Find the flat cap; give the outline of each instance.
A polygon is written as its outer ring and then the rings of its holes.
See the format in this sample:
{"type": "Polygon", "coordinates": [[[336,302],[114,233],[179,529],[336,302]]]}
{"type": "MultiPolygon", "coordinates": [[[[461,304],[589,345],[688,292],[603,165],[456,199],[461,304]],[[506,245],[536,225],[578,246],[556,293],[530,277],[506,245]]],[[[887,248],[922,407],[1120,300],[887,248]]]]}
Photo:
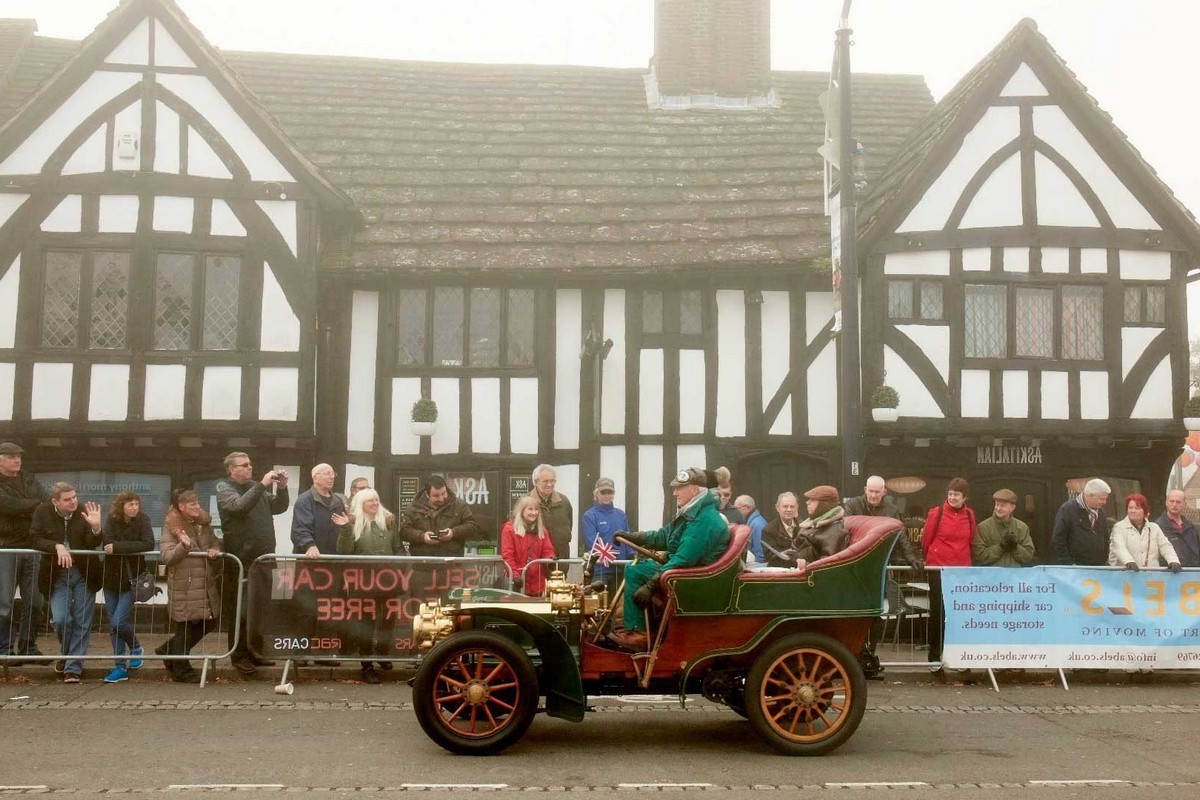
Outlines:
{"type": "Polygon", "coordinates": [[[1010,489],[1003,489],[1003,488],[996,491],[992,496],[994,500],[1006,502],[1016,505],[1018,502],[1018,495],[1010,489]]]}
{"type": "Polygon", "coordinates": [[[680,471],[671,482],[670,485],[673,488],[690,485],[702,487],[708,487],[707,477],[704,470],[693,467],[680,471]]]}
{"type": "Polygon", "coordinates": [[[8,455],[21,454],[25,452],[19,445],[9,442],[0,443],[0,455],[8,455]]]}
{"type": "Polygon", "coordinates": [[[804,493],[805,498],[837,505],[841,503],[841,497],[837,488],[829,485],[822,485],[813,488],[804,493]]]}
{"type": "Polygon", "coordinates": [[[595,491],[615,491],[615,483],[611,478],[601,477],[596,482],[594,488],[595,491]]]}

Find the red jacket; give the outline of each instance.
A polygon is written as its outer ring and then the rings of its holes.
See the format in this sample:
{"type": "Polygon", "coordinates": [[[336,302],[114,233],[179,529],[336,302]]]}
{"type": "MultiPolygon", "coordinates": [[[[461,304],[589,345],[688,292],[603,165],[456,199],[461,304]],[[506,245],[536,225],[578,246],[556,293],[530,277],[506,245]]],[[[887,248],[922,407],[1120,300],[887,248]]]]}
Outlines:
{"type": "Polygon", "coordinates": [[[931,566],[972,566],[972,545],[976,531],[976,519],[973,511],[965,505],[960,509],[954,509],[947,501],[943,504],[930,510],[923,528],[922,547],[926,555],[926,565],[931,566]]]}
{"type": "MultiPolygon", "coordinates": [[[[501,532],[501,555],[512,571],[514,578],[519,578],[526,565],[535,560],[555,558],[554,543],[544,529],[538,536],[531,533],[517,535],[513,523],[510,519],[504,525],[501,532]]],[[[539,596],[544,592],[545,582],[541,564],[535,564],[528,569],[523,592],[530,596],[539,596]]]]}

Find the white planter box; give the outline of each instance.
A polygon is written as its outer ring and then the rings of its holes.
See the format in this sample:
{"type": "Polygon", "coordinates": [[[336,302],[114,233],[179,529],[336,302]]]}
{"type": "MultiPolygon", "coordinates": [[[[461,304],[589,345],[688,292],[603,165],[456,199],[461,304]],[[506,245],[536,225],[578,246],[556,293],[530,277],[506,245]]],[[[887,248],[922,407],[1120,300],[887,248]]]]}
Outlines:
{"type": "Polygon", "coordinates": [[[410,430],[414,435],[421,436],[431,436],[436,432],[437,422],[422,422],[410,421],[410,430]]]}
{"type": "Polygon", "coordinates": [[[1184,417],[1183,422],[1188,431],[1200,431],[1200,417],[1184,417]]]}
{"type": "Polygon", "coordinates": [[[898,409],[892,408],[872,408],[872,416],[875,422],[888,423],[892,423],[897,421],[899,416],[898,409]]]}

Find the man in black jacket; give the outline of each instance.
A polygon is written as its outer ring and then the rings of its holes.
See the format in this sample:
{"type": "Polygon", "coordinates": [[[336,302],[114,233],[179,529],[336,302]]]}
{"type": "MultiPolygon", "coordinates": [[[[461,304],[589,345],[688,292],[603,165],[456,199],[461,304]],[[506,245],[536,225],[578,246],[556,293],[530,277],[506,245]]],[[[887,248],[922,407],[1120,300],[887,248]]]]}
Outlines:
{"type": "Polygon", "coordinates": [[[1052,529],[1051,542],[1055,563],[1066,565],[1104,566],[1108,564],[1109,548],[1109,527],[1104,511],[1111,490],[1108,484],[1098,478],[1087,481],[1079,496],[1064,503],[1057,512],[1052,529]]]}
{"type": "Polygon", "coordinates": [[[42,504],[35,510],[29,532],[33,546],[49,556],[42,564],[43,585],[49,584],[53,626],[60,642],[62,654],[67,657],[63,674],[63,683],[80,683],[83,671],[82,661],[70,657],[87,654],[95,604],[95,596],[102,586],[102,564],[98,558],[71,552],[96,549],[101,543],[101,507],[89,501],[81,514],[75,486],[61,481],[51,488],[50,501],[42,504]]]}
{"type": "MultiPolygon", "coordinates": [[[[40,483],[22,469],[22,447],[10,442],[2,442],[0,446],[0,655],[42,655],[37,648],[33,625],[34,613],[42,607],[43,598],[38,589],[39,555],[26,553],[3,553],[10,549],[31,549],[30,527],[34,510],[48,499],[40,483]],[[15,593],[19,586],[22,599],[22,608],[15,637],[11,618],[15,593]]],[[[16,661],[8,664],[14,667],[22,662],[16,661]]]]}
{"type": "MultiPolygon", "coordinates": [[[[229,478],[217,484],[217,504],[223,531],[224,550],[238,559],[247,575],[253,561],[260,556],[275,552],[276,538],[272,516],[286,512],[289,506],[286,471],[267,471],[258,482],[253,479],[253,469],[249,456],[242,452],[232,452],[224,458],[224,465],[229,478]]],[[[233,666],[244,674],[253,674],[257,667],[270,664],[252,654],[248,646],[244,604],[240,619],[236,613],[236,570],[227,569],[225,573],[225,588],[222,595],[222,618],[227,628],[233,666]]]]}
{"type": "MultiPolygon", "coordinates": [[[[882,476],[874,475],[867,479],[862,496],[846,500],[843,507],[847,516],[855,515],[887,517],[902,521],[903,517],[889,495],[885,480],[882,476]]],[[[876,621],[859,659],[865,675],[870,679],[882,679],[884,670],[875,652],[878,643],[882,638],[886,624],[884,618],[880,616],[876,621]]],[[[891,564],[908,565],[917,570],[924,569],[923,552],[909,538],[906,531],[901,531],[891,555],[891,564]]],[[[889,570],[885,584],[885,595],[888,601],[888,612],[897,619],[899,626],[899,618],[906,608],[900,586],[889,570]]]]}

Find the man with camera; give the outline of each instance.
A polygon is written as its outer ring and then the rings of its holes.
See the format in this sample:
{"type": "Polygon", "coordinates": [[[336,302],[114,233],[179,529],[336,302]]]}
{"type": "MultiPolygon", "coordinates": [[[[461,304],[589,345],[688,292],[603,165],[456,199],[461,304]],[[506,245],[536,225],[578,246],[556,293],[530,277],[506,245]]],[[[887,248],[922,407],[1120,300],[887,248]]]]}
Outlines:
{"type": "Polygon", "coordinates": [[[410,544],[413,556],[464,556],[466,541],[480,539],[483,531],[475,520],[469,505],[452,492],[441,475],[433,475],[403,515],[400,528],[400,536],[410,544]]]}
{"type": "MultiPolygon", "coordinates": [[[[275,551],[276,538],[272,516],[286,512],[289,506],[287,487],[288,476],[285,470],[269,470],[257,481],[253,479],[253,469],[249,456],[242,452],[232,452],[224,458],[224,465],[229,477],[217,484],[217,504],[224,535],[224,551],[238,558],[246,574],[255,559],[275,551]]],[[[222,616],[233,652],[231,658],[234,667],[244,674],[253,674],[257,667],[270,664],[254,656],[248,647],[245,612],[236,619],[236,569],[227,569],[232,565],[226,561],[225,586],[222,596],[222,616]],[[233,640],[239,631],[236,647],[233,640]]]]}

